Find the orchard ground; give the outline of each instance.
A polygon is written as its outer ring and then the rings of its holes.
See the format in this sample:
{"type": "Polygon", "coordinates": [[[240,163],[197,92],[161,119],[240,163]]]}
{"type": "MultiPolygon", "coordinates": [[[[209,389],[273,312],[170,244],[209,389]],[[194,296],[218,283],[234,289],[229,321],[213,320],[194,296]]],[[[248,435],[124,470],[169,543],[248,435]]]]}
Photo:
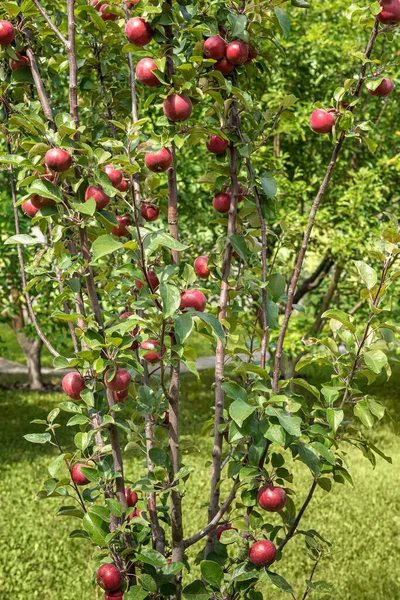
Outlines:
{"type": "MultiPolygon", "coordinates": [[[[11,597],[15,600],[43,598],[43,589],[47,600],[102,600],[103,596],[94,584],[94,562],[90,546],[82,539],[67,539],[72,523],[66,519],[53,519],[59,501],[35,502],[35,495],[47,474],[47,465],[53,455],[51,447],[28,444],[21,436],[36,429],[31,420],[45,417],[61,398],[61,394],[51,393],[43,394],[2,390],[1,397],[0,443],[2,450],[0,489],[1,514],[0,519],[0,597],[11,597]]],[[[331,596],[308,596],[339,600],[400,600],[400,571],[398,567],[400,512],[400,438],[392,435],[397,423],[387,418],[374,433],[374,442],[394,460],[392,466],[379,457],[374,473],[369,462],[350,446],[347,453],[355,487],[337,485],[331,497],[320,488],[302,522],[302,530],[311,526],[332,543],[332,556],[318,569],[316,581],[324,580],[334,585],[335,593],[331,596]]],[[[187,535],[202,527],[200,508],[208,500],[210,471],[207,463],[211,448],[211,438],[201,433],[204,421],[211,417],[213,373],[203,371],[200,382],[193,375],[185,375],[182,384],[182,430],[187,432],[182,441],[183,462],[188,452],[196,473],[189,482],[184,514],[187,535]]],[[[273,570],[283,575],[293,586],[298,594],[304,589],[312,564],[302,546],[304,542],[296,537],[287,545],[285,561],[276,563],[273,570]]],[[[388,384],[375,386],[374,391],[386,405],[391,416],[395,415],[399,401],[400,371],[399,367],[388,384]]],[[[297,505],[302,501],[310,483],[310,475],[304,465],[299,465],[294,474],[301,483],[297,505]]],[[[128,453],[126,465],[128,479],[135,478],[143,467],[138,457],[128,453]]],[[[265,599],[282,600],[289,597],[270,585],[263,590],[265,599]]],[[[62,444],[66,447],[72,440],[72,430],[59,429],[62,444]]],[[[195,546],[190,553],[193,580],[197,572],[195,557],[201,546],[195,546]]],[[[280,517],[271,516],[269,523],[280,517]]],[[[62,419],[63,425],[70,415],[62,419]]]]}

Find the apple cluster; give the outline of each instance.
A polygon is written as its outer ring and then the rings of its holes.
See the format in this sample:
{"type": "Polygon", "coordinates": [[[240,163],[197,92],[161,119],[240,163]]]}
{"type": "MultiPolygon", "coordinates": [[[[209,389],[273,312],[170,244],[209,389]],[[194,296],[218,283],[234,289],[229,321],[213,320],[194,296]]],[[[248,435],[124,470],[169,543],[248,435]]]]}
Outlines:
{"type": "Polygon", "coordinates": [[[227,43],[224,37],[226,33],[226,29],[220,26],[220,35],[211,36],[205,41],[203,51],[205,57],[216,61],[213,68],[219,71],[226,77],[233,72],[235,67],[254,60],[258,55],[258,50],[249,46],[247,42],[236,40],[227,43]]]}

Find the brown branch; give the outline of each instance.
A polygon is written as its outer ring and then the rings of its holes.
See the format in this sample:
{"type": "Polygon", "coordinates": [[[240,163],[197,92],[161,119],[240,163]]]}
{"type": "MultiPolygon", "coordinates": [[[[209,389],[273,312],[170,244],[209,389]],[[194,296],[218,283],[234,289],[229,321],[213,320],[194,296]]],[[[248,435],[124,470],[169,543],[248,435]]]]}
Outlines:
{"type": "Polygon", "coordinates": [[[78,87],[77,82],[77,75],[78,73],[76,56],[75,43],[76,28],[75,19],[75,0],[68,0],[67,4],[68,14],[68,48],[67,46],[69,65],[69,84],[70,106],[70,110],[71,116],[77,128],[79,127],[78,104],[78,100],[77,91],[78,87]]]}
{"type": "MultiPolygon", "coordinates": [[[[117,499],[122,505],[125,513],[127,509],[127,505],[125,493],[125,485],[122,456],[118,433],[118,429],[116,425],[112,424],[109,427],[111,449],[112,447],[113,467],[115,472],[121,474],[116,480],[116,495],[117,499]]],[[[112,390],[107,389],[107,400],[110,411],[116,403],[112,390]]],[[[119,518],[115,518],[114,529],[123,522],[123,515],[119,518]]],[[[115,418],[115,413],[110,412],[111,417],[115,418]]]]}
{"type": "Polygon", "coordinates": [[[38,0],[32,0],[34,4],[49,26],[61,42],[65,47],[68,51],[69,43],[67,39],[66,39],[48,15],[40,4],[38,0]]]}
{"type": "MultiPolygon", "coordinates": [[[[275,357],[272,386],[273,392],[278,393],[278,385],[281,359],[283,351],[283,345],[292,311],[294,296],[313,227],[318,209],[328,187],[341,150],[344,143],[346,132],[342,131],[333,151],[331,159],[321,186],[313,203],[294,272],[289,288],[286,309],[282,325],[280,330],[275,357]]],[[[369,59],[379,31],[379,21],[376,19],[366,48],[365,57],[369,59]]],[[[354,91],[354,97],[358,98],[360,96],[365,77],[367,62],[365,62],[361,68],[357,85],[354,91]]],[[[353,112],[356,106],[353,106],[348,109],[353,112]]]]}
{"type": "MultiPolygon", "coordinates": [[[[322,557],[320,556],[315,562],[315,563],[313,566],[310,576],[309,581],[312,582],[314,576],[317,568],[322,557]]],[[[306,599],[308,595],[311,590],[311,589],[307,584],[307,587],[304,594],[302,598],[302,600],[306,600],[306,599]]]]}
{"type": "Polygon", "coordinates": [[[293,525],[290,529],[286,535],[284,539],[279,545],[277,549],[278,552],[281,552],[286,545],[294,535],[301,520],[314,494],[317,485],[317,481],[315,479],[312,484],[308,494],[298,514],[293,525]]]}
{"type": "Polygon", "coordinates": [[[29,59],[31,71],[34,82],[44,114],[48,121],[51,128],[55,131],[56,127],[55,125],[53,113],[46,93],[44,87],[42,79],[37,64],[35,55],[31,47],[27,47],[26,54],[29,59]]]}

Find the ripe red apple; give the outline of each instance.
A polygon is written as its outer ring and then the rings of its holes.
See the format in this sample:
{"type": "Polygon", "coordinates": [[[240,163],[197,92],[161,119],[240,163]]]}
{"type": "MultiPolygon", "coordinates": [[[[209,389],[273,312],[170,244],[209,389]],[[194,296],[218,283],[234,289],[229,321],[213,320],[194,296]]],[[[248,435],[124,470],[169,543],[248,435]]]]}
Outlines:
{"type": "Polygon", "coordinates": [[[32,203],[31,199],[29,199],[21,205],[21,207],[26,216],[33,218],[39,210],[39,209],[35,207],[32,203]]]}
{"type": "Polygon", "coordinates": [[[394,88],[394,85],[392,81],[388,78],[384,78],[378,87],[374,90],[368,89],[369,94],[373,95],[374,96],[385,97],[389,96],[392,92],[394,88]]]}
{"type": "Polygon", "coordinates": [[[43,207],[49,205],[54,205],[57,203],[53,200],[48,198],[44,198],[38,195],[33,195],[30,199],[33,206],[39,210],[43,207]]]}
{"type": "Polygon", "coordinates": [[[230,143],[226,140],[217,135],[210,135],[206,143],[206,146],[209,151],[217,155],[224,153],[229,144],[230,143]]]}
{"type": "MultiPolygon", "coordinates": [[[[159,280],[155,272],[153,271],[147,271],[147,277],[149,281],[153,291],[157,290],[159,286],[159,280]]],[[[142,281],[138,279],[135,279],[136,288],[140,291],[144,285],[148,286],[146,278],[142,281]]]]}
{"type": "Polygon", "coordinates": [[[231,196],[227,193],[221,192],[214,197],[212,202],[215,210],[220,213],[228,213],[230,209],[231,200],[231,196]]]}
{"type": "Polygon", "coordinates": [[[283,509],[286,504],[286,493],[284,489],[279,487],[276,487],[272,485],[268,485],[261,488],[258,493],[257,500],[260,507],[265,510],[269,512],[278,512],[283,509]]]}
{"type": "Polygon", "coordinates": [[[262,567],[266,566],[274,562],[276,558],[276,550],[275,546],[271,541],[267,540],[262,540],[253,544],[250,549],[249,556],[251,562],[256,565],[262,567]]]}
{"type": "Polygon", "coordinates": [[[123,175],[123,174],[120,170],[114,169],[113,165],[107,165],[102,168],[102,171],[106,173],[109,177],[112,185],[116,187],[122,183],[123,175]]]}
{"type": "Polygon", "coordinates": [[[124,193],[128,191],[129,187],[129,181],[127,180],[122,180],[120,184],[116,186],[115,185],[116,189],[124,193]]]}
{"type": "Polygon", "coordinates": [[[158,173],[167,171],[171,167],[173,163],[173,159],[172,154],[167,148],[162,148],[161,150],[154,152],[150,152],[146,153],[145,158],[145,163],[147,167],[150,171],[158,173]]]}
{"type": "MultiPolygon", "coordinates": [[[[238,183],[238,200],[239,202],[244,200],[248,193],[248,191],[246,187],[240,183],[238,183]]],[[[226,191],[226,195],[227,194],[231,196],[231,187],[227,187],[226,191]]]]}
{"type": "Polygon", "coordinates": [[[181,297],[180,310],[184,310],[188,308],[192,308],[200,312],[204,312],[207,303],[205,295],[199,290],[194,289],[192,290],[188,290],[182,293],[181,297]]]}
{"type": "Polygon", "coordinates": [[[122,600],[124,596],[124,591],[122,590],[115,590],[117,591],[109,592],[105,592],[105,600],[122,600]]]}
{"type": "Polygon", "coordinates": [[[128,389],[124,389],[126,390],[116,391],[114,391],[113,394],[114,400],[118,403],[122,403],[127,399],[129,394],[128,389]]]}
{"type": "Polygon", "coordinates": [[[20,68],[31,65],[28,57],[21,54],[21,53],[17,52],[16,54],[18,58],[18,60],[16,61],[12,59],[9,60],[9,65],[12,71],[14,71],[20,68]]]}
{"type": "Polygon", "coordinates": [[[85,465],[76,463],[73,467],[72,469],[71,476],[73,482],[77,485],[82,486],[86,485],[90,482],[88,478],[80,471],[81,467],[85,467],[85,465]]]}
{"type": "Polygon", "coordinates": [[[140,209],[140,213],[143,219],[144,218],[147,222],[152,222],[158,219],[159,215],[159,208],[155,206],[148,204],[142,204],[140,209]]]}
{"type": "Polygon", "coordinates": [[[240,65],[244,63],[248,60],[249,54],[249,45],[246,43],[238,40],[229,43],[226,49],[226,57],[231,64],[236,65],[240,65]]]}
{"type": "Polygon", "coordinates": [[[142,342],[140,346],[142,350],[151,350],[142,356],[144,360],[150,363],[156,363],[160,361],[161,357],[161,352],[165,352],[165,348],[161,349],[160,341],[156,340],[147,340],[142,342]]]}
{"type": "Polygon", "coordinates": [[[223,57],[214,65],[214,69],[220,71],[225,77],[231,73],[234,69],[235,67],[231,62],[230,63],[226,57],[223,57]]]}
{"type": "Polygon", "coordinates": [[[148,87],[154,87],[159,86],[160,82],[156,75],[152,72],[158,68],[155,62],[152,58],[143,58],[137,63],[136,70],[136,78],[144,85],[148,87]]]}
{"type": "Polygon", "coordinates": [[[15,30],[13,24],[6,20],[0,20],[0,46],[7,46],[12,43],[15,37],[15,30]]]}
{"type": "Polygon", "coordinates": [[[45,173],[40,173],[35,171],[34,174],[35,175],[42,179],[52,182],[56,177],[56,173],[53,173],[46,165],[45,167],[45,173]]]}
{"type": "Polygon", "coordinates": [[[129,520],[131,520],[135,517],[140,517],[141,515],[140,510],[138,508],[134,508],[136,509],[129,515],[129,520]]]}
{"type": "Polygon", "coordinates": [[[111,369],[107,370],[104,376],[104,383],[107,388],[113,391],[119,392],[127,389],[131,381],[131,374],[125,369],[121,369],[119,368],[115,370],[115,374],[112,380],[107,380],[107,375],[113,370],[111,369]]]}
{"type": "Polygon", "coordinates": [[[224,40],[219,36],[212,36],[208,38],[204,44],[203,52],[206,57],[211,59],[218,60],[224,57],[226,50],[226,44],[224,40]]]}
{"type": "Polygon", "coordinates": [[[323,109],[317,109],[312,112],[310,119],[310,125],[313,131],[319,134],[327,134],[331,132],[333,127],[335,123],[335,115],[323,109]]]}
{"type": "Polygon", "coordinates": [[[98,210],[103,209],[109,204],[110,200],[109,196],[104,193],[103,189],[99,186],[93,185],[88,187],[85,193],[85,202],[92,198],[95,200],[96,206],[98,210]]]}
{"type": "Polygon", "coordinates": [[[133,491],[132,492],[130,488],[125,488],[125,496],[128,508],[129,507],[135,507],[138,501],[138,497],[137,493],[133,491]]]}
{"type": "Polygon", "coordinates": [[[168,426],[170,422],[169,415],[169,411],[166,411],[165,414],[163,422],[163,426],[164,425],[168,426]]]}
{"type": "Polygon", "coordinates": [[[116,218],[118,222],[118,227],[114,225],[112,228],[112,234],[118,237],[122,237],[131,235],[127,228],[127,226],[131,225],[131,221],[129,216],[125,215],[126,216],[116,216],[116,218]]]}
{"type": "Polygon", "coordinates": [[[119,19],[118,15],[110,13],[107,13],[107,9],[108,9],[110,5],[108,4],[103,4],[100,8],[101,15],[101,19],[104,21],[109,21],[107,20],[115,21],[119,19]]]}
{"type": "Polygon", "coordinates": [[[224,531],[232,530],[232,525],[228,523],[226,523],[218,526],[216,530],[216,536],[219,542],[224,531]]]}
{"type": "Polygon", "coordinates": [[[380,5],[382,8],[381,12],[377,16],[379,21],[384,24],[396,24],[400,22],[400,0],[380,0],[380,5]]]}
{"type": "Polygon", "coordinates": [[[94,8],[96,8],[101,4],[102,0],[92,0],[92,2],[91,3],[94,8]]]}
{"type": "Polygon", "coordinates": [[[151,41],[152,37],[152,32],[150,23],[146,22],[143,18],[139,17],[134,17],[128,21],[125,29],[125,33],[129,41],[135,46],[142,47],[146,45],[151,41]]]}
{"type": "Polygon", "coordinates": [[[65,393],[71,398],[75,400],[80,400],[81,396],[80,395],[83,390],[86,389],[85,379],[77,372],[70,372],[64,376],[62,382],[62,386],[65,393]]]}
{"type": "Polygon", "coordinates": [[[172,94],[165,99],[163,105],[163,111],[166,117],[173,122],[177,122],[184,121],[188,120],[191,115],[192,111],[192,103],[189,97],[182,95],[176,94],[172,94]]]}
{"type": "Polygon", "coordinates": [[[199,256],[194,262],[194,269],[197,275],[202,279],[208,279],[210,275],[210,271],[207,267],[208,259],[209,261],[208,257],[204,256],[199,256]]]}
{"type": "Polygon", "coordinates": [[[96,580],[98,585],[104,590],[108,592],[112,592],[119,589],[123,581],[122,576],[120,572],[117,567],[113,564],[103,564],[97,571],[96,576],[96,580]]]}
{"type": "Polygon", "coordinates": [[[71,167],[72,163],[72,158],[70,154],[66,151],[62,149],[58,148],[53,148],[46,152],[45,159],[46,164],[51,171],[62,172],[67,171],[71,167]]]}

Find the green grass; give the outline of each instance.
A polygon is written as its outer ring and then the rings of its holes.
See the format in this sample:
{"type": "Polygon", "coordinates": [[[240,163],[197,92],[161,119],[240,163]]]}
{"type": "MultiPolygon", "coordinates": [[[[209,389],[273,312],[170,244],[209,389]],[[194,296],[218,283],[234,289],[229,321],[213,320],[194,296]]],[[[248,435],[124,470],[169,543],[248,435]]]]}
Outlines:
{"type": "MultiPolygon", "coordinates": [[[[62,600],[98,600],[102,597],[93,584],[94,562],[91,549],[84,540],[68,540],[68,532],[79,524],[73,519],[53,519],[58,501],[35,502],[35,494],[47,476],[47,465],[53,455],[52,447],[30,445],[21,437],[26,433],[34,431],[38,428],[28,423],[35,418],[43,418],[60,399],[60,395],[6,391],[1,395],[0,445],[2,452],[0,487],[0,598],[62,600]]],[[[329,495],[319,489],[302,523],[303,528],[314,528],[333,543],[333,555],[320,566],[316,580],[325,580],[335,585],[335,593],[330,600],[400,600],[400,571],[398,567],[400,511],[400,439],[394,436],[391,424],[384,424],[377,433],[380,445],[393,459],[393,466],[380,459],[375,470],[356,450],[348,448],[348,458],[356,488],[337,485],[329,495]]],[[[205,511],[200,512],[208,498],[210,470],[207,464],[212,441],[200,434],[204,420],[211,417],[212,393],[210,373],[203,373],[201,383],[189,375],[184,378],[182,393],[182,430],[186,432],[182,444],[184,462],[195,466],[184,503],[185,535],[189,535],[205,524],[205,511]]],[[[291,541],[286,548],[283,559],[273,567],[293,584],[298,598],[312,567],[302,540],[298,538],[291,541]]],[[[298,492],[299,506],[311,481],[308,469],[297,467],[293,486],[298,492]]],[[[127,456],[126,469],[128,477],[136,478],[144,466],[132,456],[127,456]]],[[[264,598],[278,600],[289,597],[269,585],[264,591],[264,598]]],[[[64,428],[59,430],[62,444],[67,447],[74,433],[64,428]]],[[[396,400],[396,383],[389,388],[391,403],[396,400]]],[[[200,546],[192,549],[192,558],[200,546]]],[[[189,577],[196,574],[195,568],[189,577]]]]}

